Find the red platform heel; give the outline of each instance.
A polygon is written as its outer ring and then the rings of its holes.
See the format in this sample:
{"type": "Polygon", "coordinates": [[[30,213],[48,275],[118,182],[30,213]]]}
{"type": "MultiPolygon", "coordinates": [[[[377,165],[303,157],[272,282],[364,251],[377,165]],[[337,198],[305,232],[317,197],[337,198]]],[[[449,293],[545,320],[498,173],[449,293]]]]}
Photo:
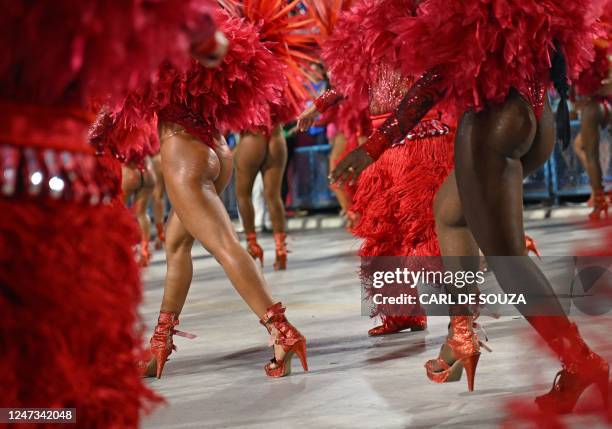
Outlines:
{"type": "Polygon", "coordinates": [[[537,247],[535,240],[531,237],[527,235],[525,235],[525,245],[527,253],[528,254],[530,252],[534,254],[539,258],[541,258],[541,255],[537,247]]]}
{"type": "Polygon", "coordinates": [[[256,232],[246,233],[247,247],[247,251],[255,260],[260,259],[260,266],[263,267],[264,261],[264,253],[262,247],[258,244],[257,240],[257,236],[256,232]]]}
{"type": "Polygon", "coordinates": [[[165,242],[165,238],[164,225],[161,221],[155,224],[155,226],[157,231],[157,235],[155,245],[155,249],[157,250],[161,250],[165,242]]]}
{"type": "Polygon", "coordinates": [[[265,372],[269,377],[278,378],[290,375],[291,371],[291,363],[293,355],[296,354],[299,358],[304,371],[308,371],[306,347],[306,340],[296,328],[288,322],[285,316],[285,309],[280,302],[270,307],[260,321],[266,328],[271,335],[270,340],[271,345],[281,345],[284,352],[284,356],[282,360],[278,360],[275,355],[265,367],[265,372]]]}
{"type": "Polygon", "coordinates": [[[596,221],[601,219],[602,214],[607,221],[608,217],[608,212],[609,206],[604,191],[600,189],[594,192],[593,197],[593,211],[589,215],[589,220],[596,221]]]}
{"type": "Polygon", "coordinates": [[[287,257],[288,251],[286,245],[286,233],[282,232],[283,233],[274,233],[274,237],[276,249],[276,253],[274,265],[274,270],[277,271],[282,270],[286,270],[287,262],[287,257]]]}
{"type": "Polygon", "coordinates": [[[439,355],[436,359],[428,361],[425,365],[428,378],[437,383],[454,382],[460,380],[464,369],[465,369],[469,391],[473,391],[476,369],[480,356],[480,347],[482,344],[479,339],[473,328],[474,324],[474,316],[451,316],[450,331],[446,341],[441,350],[439,355]]]}
{"type": "Polygon", "coordinates": [[[383,315],[381,318],[382,324],[373,328],[368,331],[368,336],[380,336],[394,334],[409,329],[411,332],[422,331],[427,328],[427,318],[425,315],[413,316],[389,316],[383,315]]]}
{"type": "Polygon", "coordinates": [[[568,329],[558,330],[559,324],[553,325],[555,317],[538,317],[535,323],[539,324],[538,331],[554,333],[554,338],[547,341],[551,347],[558,355],[562,363],[562,368],[555,377],[552,388],[547,394],[537,397],[535,401],[542,411],[558,414],[567,414],[573,411],[579,398],[588,387],[595,385],[600,392],[603,402],[603,410],[607,410],[609,402],[609,366],[608,362],[589,348],[581,337],[575,324],[570,322],[568,329]],[[548,325],[550,329],[545,326],[542,330],[542,325],[548,325]]]}
{"type": "Polygon", "coordinates": [[[174,329],[180,323],[176,312],[160,311],[157,324],[154,331],[153,335],[150,340],[150,357],[147,363],[143,365],[143,375],[146,377],[154,377],[160,378],[162,374],[165,364],[172,352],[176,347],[173,342],[173,335],[176,335],[191,339],[197,336],[181,331],[174,329]]]}

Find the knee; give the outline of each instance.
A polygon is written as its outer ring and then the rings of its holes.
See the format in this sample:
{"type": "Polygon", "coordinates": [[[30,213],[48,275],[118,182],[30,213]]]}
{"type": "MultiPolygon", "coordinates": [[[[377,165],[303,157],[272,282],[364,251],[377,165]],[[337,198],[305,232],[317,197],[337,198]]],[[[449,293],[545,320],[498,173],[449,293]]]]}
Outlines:
{"type": "Polygon", "coordinates": [[[276,189],[264,189],[264,197],[268,205],[272,205],[276,206],[280,204],[281,206],[282,204],[282,200],[280,190],[276,189]]]}
{"type": "Polygon", "coordinates": [[[237,201],[239,205],[243,206],[248,205],[252,205],[252,191],[249,189],[241,189],[239,192],[237,189],[236,195],[237,201]]]}
{"type": "Polygon", "coordinates": [[[457,196],[438,193],[434,200],[434,212],[435,222],[437,227],[445,227],[449,228],[458,227],[465,227],[467,225],[462,212],[461,204],[457,196]]]}
{"type": "Polygon", "coordinates": [[[168,260],[179,255],[191,254],[191,251],[194,241],[193,237],[189,236],[190,235],[180,237],[174,236],[171,234],[167,234],[165,245],[167,258],[168,260]]]}
{"type": "Polygon", "coordinates": [[[238,264],[238,268],[240,268],[240,261],[238,257],[243,252],[247,252],[242,247],[236,237],[225,237],[213,247],[207,248],[212,255],[223,267],[227,267],[233,264],[238,264]]]}
{"type": "Polygon", "coordinates": [[[574,149],[575,151],[580,153],[584,153],[585,149],[584,144],[582,137],[580,133],[578,133],[575,138],[574,141],[574,149]]]}

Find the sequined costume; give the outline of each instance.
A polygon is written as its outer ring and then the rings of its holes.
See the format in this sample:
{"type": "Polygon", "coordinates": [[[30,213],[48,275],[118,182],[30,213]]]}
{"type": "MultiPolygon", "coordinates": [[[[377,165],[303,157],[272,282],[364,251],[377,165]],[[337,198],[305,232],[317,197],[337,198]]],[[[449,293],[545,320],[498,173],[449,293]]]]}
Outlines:
{"type": "MultiPolygon", "coordinates": [[[[141,296],[139,271],[133,259],[130,239],[138,235],[130,212],[115,202],[118,189],[117,160],[111,156],[96,160],[94,148],[87,143],[89,126],[95,117],[91,110],[92,102],[118,106],[127,92],[148,78],[162,60],[185,61],[191,44],[209,42],[214,32],[210,2],[175,0],[146,1],[48,0],[38,1],[2,0],[0,47],[3,53],[0,62],[0,296],[0,334],[2,398],[3,407],[76,407],[78,429],[138,428],[141,415],[157,398],[142,382],[136,365],[142,345],[136,308],[141,296]]],[[[56,426],[50,423],[40,423],[37,428],[56,426]]]]}
{"type": "Polygon", "coordinates": [[[603,1],[547,1],[524,0],[516,2],[492,2],[485,0],[456,1],[436,0],[421,1],[415,14],[397,20],[391,28],[398,36],[393,40],[397,48],[399,65],[404,73],[423,76],[408,93],[393,115],[370,138],[364,147],[375,160],[390,146],[404,137],[434,105],[440,103],[447,109],[454,109],[458,115],[469,109],[479,110],[505,101],[511,89],[515,89],[533,106],[536,116],[541,115],[544,93],[551,85],[551,67],[566,68],[564,64],[555,64],[554,50],[558,47],[565,56],[569,78],[575,78],[593,59],[592,39],[597,35],[598,27],[595,22],[603,10],[603,1]],[[415,52],[404,47],[420,46],[415,52]]]}
{"type": "MultiPolygon", "coordinates": [[[[362,216],[353,230],[354,234],[364,239],[359,252],[359,256],[435,256],[440,254],[433,215],[433,197],[452,167],[454,119],[450,116],[436,111],[419,123],[411,134],[388,151],[374,164],[364,171],[358,180],[353,209],[362,216]]],[[[320,109],[340,103],[366,112],[370,120],[366,134],[386,119],[397,105],[414,79],[398,72],[395,51],[391,48],[394,35],[387,30],[391,24],[414,10],[414,2],[410,0],[363,0],[356,3],[350,11],[341,16],[334,32],[323,48],[323,58],[336,92],[326,93],[318,103],[320,109]]],[[[380,305],[374,314],[383,317],[383,324],[387,323],[389,309],[380,305]]],[[[425,315],[417,315],[416,320],[425,324],[425,315]]],[[[406,310],[419,312],[418,308],[406,310]]]]}
{"type": "MultiPolygon", "coordinates": [[[[554,84],[562,98],[567,95],[568,83],[565,73],[574,79],[593,58],[592,40],[596,35],[603,2],[584,0],[580,1],[524,0],[508,1],[474,0],[425,0],[420,2],[415,14],[398,20],[391,28],[398,34],[394,41],[398,49],[400,69],[405,73],[417,76],[423,74],[408,91],[393,113],[372,135],[364,145],[364,150],[374,159],[382,159],[398,142],[402,141],[433,108],[452,107],[460,114],[470,110],[481,111],[504,103],[514,89],[530,103],[536,116],[541,113],[544,91],[554,84]]],[[[565,427],[560,414],[572,412],[579,397],[587,386],[599,384],[606,404],[589,407],[588,413],[597,413],[609,421],[610,411],[607,403],[608,363],[588,348],[574,324],[564,317],[525,316],[553,353],[557,355],[562,366],[549,393],[535,399],[540,412],[534,413],[527,406],[511,407],[513,425],[522,417],[539,427],[565,427]]],[[[471,316],[451,316],[451,329],[445,345],[452,348],[451,342],[458,339],[456,324],[474,321],[471,316]]],[[[566,143],[569,139],[569,120],[557,121],[557,137],[566,143]]],[[[429,361],[427,365],[428,376],[434,381],[445,382],[449,379],[436,379],[436,375],[449,375],[450,367],[434,372],[429,361]]],[[[468,374],[468,390],[473,389],[474,364],[468,374]]],[[[473,332],[462,344],[478,339],[473,332]]],[[[565,112],[560,102],[557,118],[568,119],[559,114],[565,112]]]]}
{"type": "Polygon", "coordinates": [[[227,10],[218,10],[214,16],[220,31],[224,32],[229,42],[228,51],[220,67],[208,68],[193,59],[184,68],[167,61],[159,67],[156,78],[147,85],[131,93],[119,113],[115,114],[110,122],[99,128],[98,133],[104,136],[101,144],[115,154],[117,146],[123,149],[122,158],[126,157],[125,150],[129,147],[141,147],[154,140],[148,139],[147,131],[153,118],[157,117],[159,122],[169,122],[177,124],[207,145],[214,147],[216,135],[244,129],[257,129],[270,130],[272,126],[272,106],[281,105],[285,81],[282,76],[283,64],[260,40],[259,26],[232,15],[227,10]],[[129,140],[138,144],[128,144],[129,140]]]}

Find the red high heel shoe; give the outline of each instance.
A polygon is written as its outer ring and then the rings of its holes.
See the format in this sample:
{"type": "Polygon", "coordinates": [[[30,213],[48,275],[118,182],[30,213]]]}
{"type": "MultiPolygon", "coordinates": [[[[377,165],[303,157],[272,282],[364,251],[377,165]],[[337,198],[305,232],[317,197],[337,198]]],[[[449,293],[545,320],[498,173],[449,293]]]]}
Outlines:
{"type": "Polygon", "coordinates": [[[531,237],[527,235],[525,235],[525,245],[527,253],[531,252],[535,254],[538,258],[541,258],[541,255],[537,247],[535,240],[531,237]]]}
{"type": "Polygon", "coordinates": [[[427,328],[427,317],[423,315],[421,316],[385,316],[381,316],[382,324],[373,328],[368,331],[368,336],[380,336],[398,333],[404,330],[410,329],[411,332],[422,331],[427,328]]]}
{"type": "Polygon", "coordinates": [[[247,247],[247,251],[255,260],[259,259],[261,267],[263,267],[264,259],[264,253],[262,247],[258,244],[257,240],[257,236],[256,232],[246,233],[247,247]]]}
{"type": "Polygon", "coordinates": [[[548,324],[551,328],[544,327],[544,332],[555,333],[555,337],[548,342],[551,347],[558,355],[562,363],[562,369],[555,377],[552,388],[547,394],[537,397],[535,401],[542,411],[558,414],[567,414],[572,412],[578,400],[582,394],[589,386],[594,385],[598,388],[603,400],[603,409],[607,410],[609,398],[609,363],[592,351],[586,344],[580,335],[575,324],[571,322],[567,328],[559,332],[558,326],[552,326],[556,317],[539,317],[536,323],[540,323],[538,331],[542,332],[542,324],[548,324]]]}
{"type": "Polygon", "coordinates": [[[155,245],[155,249],[157,250],[161,250],[165,242],[165,238],[164,225],[161,221],[155,224],[155,226],[157,231],[157,235],[155,245]]]}
{"type": "Polygon", "coordinates": [[[608,217],[608,212],[609,206],[604,191],[600,189],[593,193],[593,211],[589,215],[589,220],[595,221],[601,219],[602,214],[607,221],[608,217]]]}
{"type": "Polygon", "coordinates": [[[197,336],[181,331],[174,329],[179,323],[178,314],[174,312],[160,311],[157,324],[154,331],[153,335],[150,340],[150,357],[147,363],[143,367],[143,375],[146,377],[154,377],[160,378],[162,374],[165,364],[172,352],[177,349],[173,342],[173,335],[176,335],[191,339],[197,336]]]}
{"type": "Polygon", "coordinates": [[[451,316],[450,331],[446,341],[441,350],[439,355],[436,359],[428,361],[425,365],[428,378],[437,383],[454,382],[460,380],[464,369],[466,373],[468,386],[468,391],[473,391],[476,368],[480,357],[480,347],[482,344],[479,339],[473,328],[474,322],[474,316],[451,316]]]}
{"type": "Polygon", "coordinates": [[[149,264],[152,256],[149,249],[149,241],[147,240],[142,240],[140,244],[139,259],[139,263],[140,267],[147,267],[149,264]]]}
{"type": "Polygon", "coordinates": [[[282,346],[284,353],[284,357],[279,361],[275,355],[265,367],[265,372],[269,377],[278,378],[290,375],[291,371],[291,363],[293,355],[296,354],[299,358],[304,371],[308,371],[306,347],[306,340],[296,328],[288,322],[285,316],[285,309],[280,302],[270,307],[260,321],[271,335],[270,340],[271,345],[278,345],[282,346]]]}
{"type": "Polygon", "coordinates": [[[286,233],[282,232],[283,233],[274,233],[274,237],[276,249],[276,253],[274,265],[274,270],[277,271],[282,270],[286,270],[287,261],[287,257],[288,251],[286,245],[286,233]]]}

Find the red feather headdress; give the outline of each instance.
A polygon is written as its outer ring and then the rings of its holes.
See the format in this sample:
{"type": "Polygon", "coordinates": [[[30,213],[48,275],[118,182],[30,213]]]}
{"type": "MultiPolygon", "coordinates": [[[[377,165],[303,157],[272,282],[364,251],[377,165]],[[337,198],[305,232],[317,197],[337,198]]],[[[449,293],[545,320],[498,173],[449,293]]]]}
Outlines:
{"type": "Polygon", "coordinates": [[[288,84],[286,94],[287,100],[297,111],[301,111],[304,100],[311,98],[316,94],[312,84],[320,78],[319,74],[312,66],[320,61],[316,58],[317,36],[312,30],[315,20],[296,8],[300,0],[293,0],[288,3],[284,0],[218,0],[219,4],[231,14],[245,19],[259,26],[260,30],[260,38],[278,58],[282,60],[286,66],[285,76],[288,84]]]}

